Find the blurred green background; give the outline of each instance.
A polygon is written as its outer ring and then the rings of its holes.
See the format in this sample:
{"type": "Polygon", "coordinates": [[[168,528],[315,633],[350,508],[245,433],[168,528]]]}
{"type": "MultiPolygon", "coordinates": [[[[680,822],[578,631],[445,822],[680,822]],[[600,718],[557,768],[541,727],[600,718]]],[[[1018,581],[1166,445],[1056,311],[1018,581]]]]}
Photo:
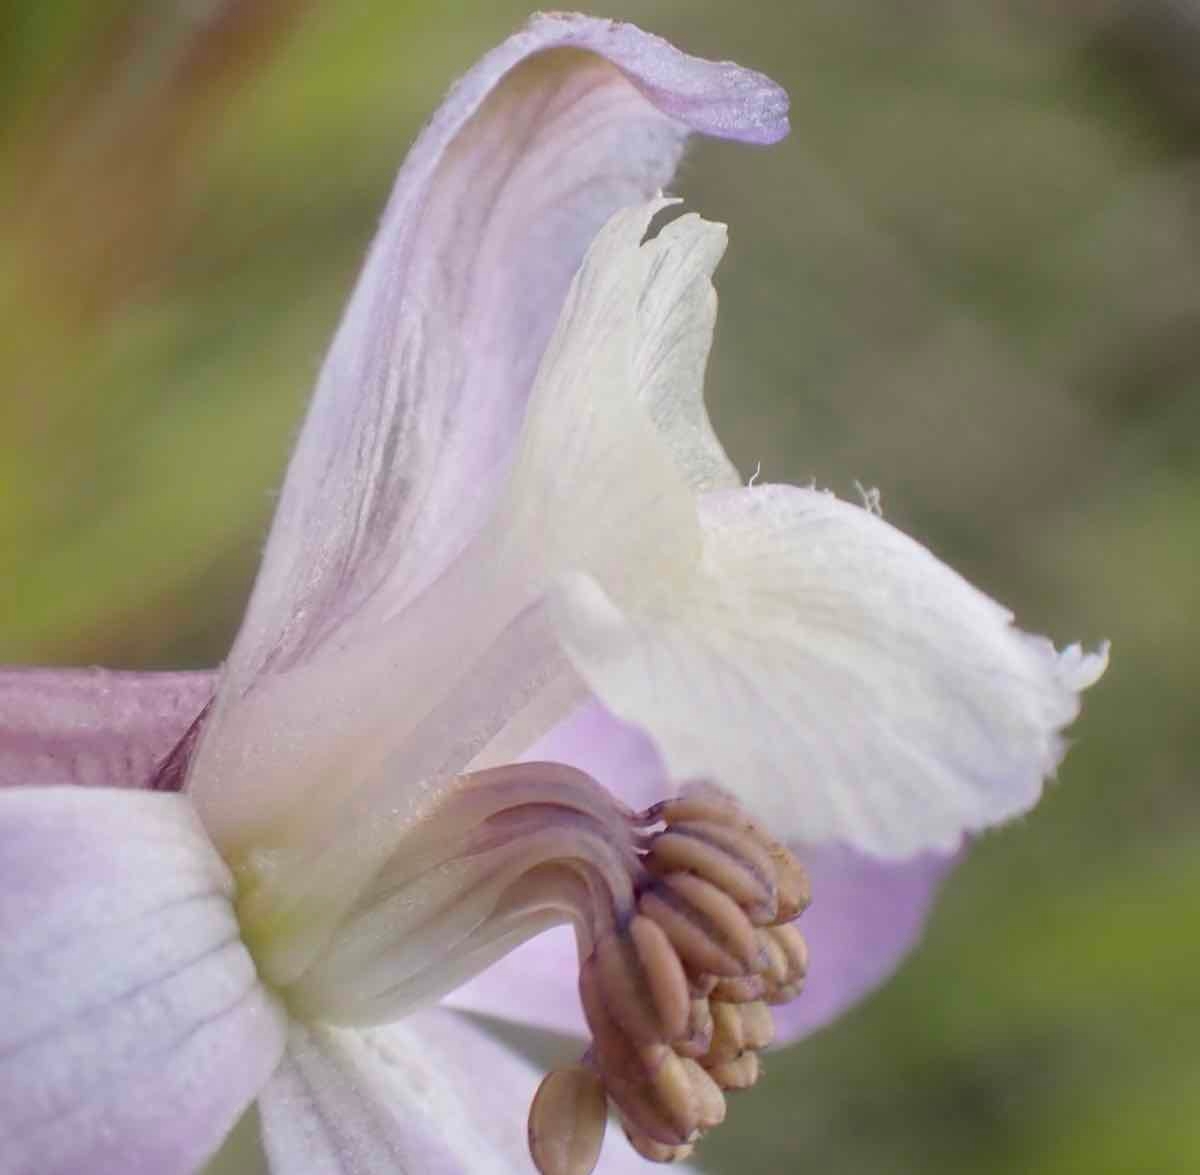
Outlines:
{"type": "MultiPolygon", "coordinates": [[[[1200,721],[1200,3],[833,0],[683,3],[664,0],[609,7],[703,56],[730,57],[773,74],[793,95],[793,138],[770,152],[704,143],[692,152],[676,186],[696,208],[732,226],[710,397],[719,428],[744,470],[853,493],[855,481],[882,489],[884,512],[1017,611],[1024,626],[1065,640],[1112,638],[1113,668],[1088,700],[1063,777],[1033,818],[983,840],[941,901],[923,947],[891,985],[832,1029],[772,1061],[757,1094],[740,1100],[700,1156],[714,1172],[1178,1173],[1200,1170],[1200,721]]],[[[451,79],[525,17],[519,4],[273,0],[7,0],[0,20],[0,660],[167,667],[214,664],[239,619],[289,447],[320,359],[404,149],[451,79]]]]}

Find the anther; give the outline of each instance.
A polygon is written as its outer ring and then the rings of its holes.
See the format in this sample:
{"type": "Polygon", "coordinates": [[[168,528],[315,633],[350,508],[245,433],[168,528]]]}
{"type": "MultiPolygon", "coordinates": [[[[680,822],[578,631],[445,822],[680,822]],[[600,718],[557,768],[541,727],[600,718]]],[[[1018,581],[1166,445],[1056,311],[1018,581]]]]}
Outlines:
{"type": "Polygon", "coordinates": [[[666,1035],[657,1009],[650,998],[633,945],[624,934],[615,932],[606,935],[597,942],[594,953],[596,975],[605,1007],[611,1016],[630,1038],[637,1043],[652,1044],[662,1041],[666,1035]]]}
{"type": "Polygon", "coordinates": [[[765,932],[780,945],[786,956],[788,963],[787,982],[791,983],[806,978],[808,966],[808,951],[806,942],[797,926],[789,923],[772,927],[765,932]]]}
{"type": "Polygon", "coordinates": [[[644,982],[656,1012],[662,1038],[672,1041],[685,1039],[689,1034],[689,1024],[692,1007],[687,978],[680,960],[662,928],[646,916],[638,914],[629,923],[629,935],[634,947],[644,982]]]}
{"type": "Polygon", "coordinates": [[[604,1137],[607,1118],[607,1106],[604,1085],[598,1075],[582,1066],[553,1071],[541,1082],[530,1109],[528,1131],[530,1153],[541,1175],[590,1175],[598,1160],[604,1137]]]}
{"type": "Polygon", "coordinates": [[[735,1004],[746,1003],[767,998],[769,983],[761,973],[752,975],[719,980],[712,990],[711,1000],[735,1004]]]}
{"type": "Polygon", "coordinates": [[[734,1006],[741,1022],[744,1042],[747,1048],[757,1051],[761,1051],[770,1045],[774,1038],[774,1022],[768,1006],[764,1002],[755,1001],[734,1006]]]}
{"type": "Polygon", "coordinates": [[[712,1008],[712,1015],[714,1028],[711,1047],[703,1059],[710,1067],[734,1060],[745,1051],[746,1043],[743,1025],[736,1005],[717,1001],[712,1008]]]}
{"type": "Polygon", "coordinates": [[[697,1110],[690,1096],[690,1084],[678,1065],[681,1060],[666,1044],[638,1045],[624,1033],[606,1005],[593,954],[581,967],[579,988],[586,1019],[593,1035],[593,1046],[590,1056],[605,1085],[608,1095],[622,1113],[640,1132],[671,1146],[687,1143],[698,1128],[697,1110]]]}
{"type": "Polygon", "coordinates": [[[758,938],[761,949],[763,962],[761,971],[771,988],[779,988],[790,982],[790,961],[782,946],[777,939],[764,930],[758,930],[758,938]]]}
{"type": "Polygon", "coordinates": [[[703,1056],[710,1050],[714,1026],[708,998],[696,998],[691,1000],[686,1036],[675,1042],[675,1049],[681,1056],[697,1058],[703,1056]]]}
{"type": "Polygon", "coordinates": [[[806,910],[811,903],[811,886],[807,871],[787,849],[774,842],[769,850],[774,863],[777,889],[777,904],[776,921],[781,924],[791,922],[806,910]]]}
{"type": "Polygon", "coordinates": [[[574,917],[581,951],[580,998],[594,1040],[580,1070],[563,1070],[547,1078],[535,1099],[530,1118],[530,1149],[541,1175],[585,1175],[598,1155],[597,1102],[607,1098],[618,1114],[631,1145],[646,1159],[668,1163],[688,1157],[699,1137],[725,1120],[726,1092],[750,1088],[761,1074],[759,1053],[773,1042],[775,1028],[770,1008],[799,994],[807,969],[807,949],[801,933],[789,923],[809,902],[808,877],[790,853],[748,817],[735,800],[714,788],[700,785],[629,818],[635,866],[623,899],[606,903],[589,890],[588,909],[574,917]]]}
{"type": "Polygon", "coordinates": [[[758,1054],[753,1051],[746,1051],[736,1058],[709,1068],[709,1074],[717,1085],[723,1090],[739,1090],[746,1089],[754,1085],[761,1075],[761,1066],[758,1054]]]}
{"type": "Polygon", "coordinates": [[[710,784],[693,783],[679,796],[653,806],[645,815],[672,825],[700,822],[710,823],[745,834],[755,840],[770,857],[777,891],[777,905],[775,920],[780,923],[790,921],[799,916],[811,903],[811,890],[807,872],[793,854],[753,821],[733,798],[710,784]]]}
{"type": "Polygon", "coordinates": [[[735,976],[754,970],[761,947],[755,936],[754,928],[738,904],[726,893],[699,877],[685,873],[677,873],[666,877],[640,897],[639,910],[660,925],[688,968],[720,976],[735,976]]]}
{"type": "Polygon", "coordinates": [[[751,836],[742,831],[708,822],[695,822],[670,826],[652,839],[646,861],[647,867],[659,877],[678,872],[689,872],[705,879],[726,893],[743,908],[755,924],[766,924],[775,920],[777,899],[772,862],[769,853],[751,836]]]}
{"type": "Polygon", "coordinates": [[[707,1071],[694,1060],[685,1058],[680,1061],[686,1071],[697,1105],[699,1128],[702,1133],[710,1130],[724,1121],[726,1114],[726,1103],[721,1088],[707,1071]]]}
{"type": "Polygon", "coordinates": [[[694,1145],[670,1146],[642,1133],[629,1123],[623,1122],[624,1131],[630,1144],[643,1158],[656,1163],[672,1163],[686,1160],[694,1152],[694,1145]]]}
{"type": "Polygon", "coordinates": [[[753,825],[743,808],[733,797],[715,786],[702,782],[696,782],[688,785],[680,795],[660,802],[648,810],[648,815],[669,825],[697,821],[707,821],[737,827],[753,825]]]}

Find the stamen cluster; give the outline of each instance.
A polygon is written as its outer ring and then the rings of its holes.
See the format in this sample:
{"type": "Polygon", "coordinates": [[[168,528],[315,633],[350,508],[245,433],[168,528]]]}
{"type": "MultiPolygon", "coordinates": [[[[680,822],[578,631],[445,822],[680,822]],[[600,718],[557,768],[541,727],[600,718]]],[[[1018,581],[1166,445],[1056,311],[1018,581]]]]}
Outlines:
{"type": "Polygon", "coordinates": [[[633,912],[598,935],[580,969],[579,992],[593,1040],[579,1067],[552,1072],[541,1084],[530,1112],[530,1149],[541,1175],[588,1175],[598,1159],[610,1102],[634,1148],[647,1159],[670,1163],[690,1155],[696,1141],[726,1117],[725,1093],[751,1087],[761,1075],[759,1052],[772,1042],[774,1029],[770,1006],[788,1002],[800,993],[807,968],[806,942],[792,922],[810,902],[807,875],[791,853],[755,824],[734,800],[711,786],[696,786],[639,814],[641,875],[636,884],[633,912]]]}

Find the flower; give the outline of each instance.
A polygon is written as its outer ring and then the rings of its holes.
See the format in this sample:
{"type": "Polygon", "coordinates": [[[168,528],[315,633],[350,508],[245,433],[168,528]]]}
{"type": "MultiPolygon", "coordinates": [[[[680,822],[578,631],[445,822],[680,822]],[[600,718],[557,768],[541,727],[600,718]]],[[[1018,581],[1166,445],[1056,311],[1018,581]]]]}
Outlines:
{"type": "MultiPolygon", "coordinates": [[[[242,627],[219,677],[12,670],[0,677],[0,783],[0,811],[0,1153],[5,1171],[188,1171],[205,1162],[253,1100],[272,1171],[515,1171],[529,1168],[516,1118],[537,1081],[531,1067],[436,1000],[578,1030],[577,978],[592,1043],[585,1066],[550,1074],[533,1103],[529,1138],[543,1172],[590,1170],[609,1098],[643,1154],[676,1158],[723,1114],[722,1090],[753,1082],[757,1048],[816,1026],[880,979],[916,936],[925,906],[965,835],[1029,809],[1063,753],[1062,733],[1106,659],[1020,634],[1007,613],[873,514],[811,489],[742,486],[703,413],[702,380],[717,307],[710,277],[725,247],[724,229],[689,213],[651,231],[684,140],[691,131],[767,144],[786,133],[786,96],[761,75],[689,57],[629,26],[563,14],[535,18],[463,78],[411,151],[319,380],[242,627]],[[805,877],[783,842],[804,847],[816,875],[813,988],[773,1026],[764,1001],[794,997],[807,962],[792,920],[807,900],[805,877]],[[543,930],[569,922],[579,959],[543,930]]],[[[633,1152],[609,1147],[602,1169],[625,1169],[633,1152]]]]}

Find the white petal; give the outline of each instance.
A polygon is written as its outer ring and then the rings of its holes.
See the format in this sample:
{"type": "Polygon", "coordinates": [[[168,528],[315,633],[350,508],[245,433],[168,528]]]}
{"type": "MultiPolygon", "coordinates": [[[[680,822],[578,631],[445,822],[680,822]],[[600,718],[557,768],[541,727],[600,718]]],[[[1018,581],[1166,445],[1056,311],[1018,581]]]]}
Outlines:
{"type": "Polygon", "coordinates": [[[812,842],[836,840],[877,855],[900,858],[925,849],[954,850],[962,833],[1002,821],[1030,808],[1064,752],[1061,731],[1079,712],[1079,692],[1102,674],[1108,653],[1084,655],[1076,646],[1059,655],[1048,641],[1015,630],[1009,614],[914,542],[872,514],[814,490],[769,486],[704,496],[700,502],[705,545],[700,573],[666,603],[628,609],[587,575],[566,578],[559,602],[560,631],[576,667],[615,714],[644,725],[657,740],[674,778],[711,777],[736,793],[782,837],[812,842]]]}
{"type": "Polygon", "coordinates": [[[717,315],[717,297],[711,278],[728,244],[725,227],[689,213],[669,224],[638,250],[646,266],[637,303],[634,386],[638,402],[648,414],[690,488],[699,491],[733,487],[741,480],[712,429],[703,400],[703,383],[717,315]]]}
{"type": "Polygon", "coordinates": [[[187,798],[174,794],[67,787],[0,791],[0,1134],[0,1169],[9,1175],[193,1171],[214,1151],[273,1069],[283,1050],[284,1015],[258,982],[253,963],[240,940],[232,906],[233,880],[205,836],[187,798]]]}
{"type": "MultiPolygon", "coordinates": [[[[260,1098],[263,1136],[273,1175],[368,1175],[388,1171],[430,1175],[530,1175],[533,1169],[526,1147],[526,1115],[541,1074],[528,1062],[504,1046],[468,1018],[433,1009],[388,1028],[368,1032],[295,1026],[284,1062],[260,1098]]],[[[614,1175],[646,1169],[621,1138],[609,1138],[597,1175],[614,1175]]]]}
{"type": "Polygon", "coordinates": [[[689,213],[643,243],[653,216],[672,202],[660,200],[617,213],[598,235],[576,277],[535,382],[504,520],[546,575],[583,568],[616,597],[668,594],[679,577],[688,573],[700,552],[693,491],[736,483],[736,475],[711,431],[702,401],[702,379],[716,310],[710,276],[725,247],[725,229],[689,213]]]}

